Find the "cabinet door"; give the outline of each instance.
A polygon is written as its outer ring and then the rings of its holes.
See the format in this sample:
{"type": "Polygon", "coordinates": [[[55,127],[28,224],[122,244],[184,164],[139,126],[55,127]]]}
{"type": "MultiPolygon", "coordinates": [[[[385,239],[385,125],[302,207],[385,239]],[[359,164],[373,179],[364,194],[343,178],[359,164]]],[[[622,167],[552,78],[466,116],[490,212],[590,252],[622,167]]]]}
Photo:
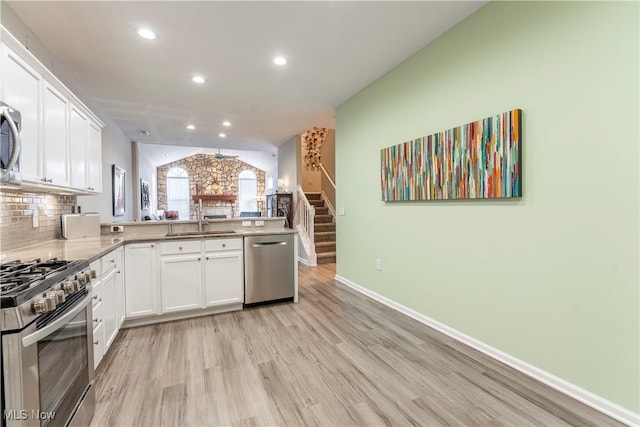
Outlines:
{"type": "Polygon", "coordinates": [[[130,244],[125,247],[125,298],[126,318],[134,318],[154,315],[158,313],[157,297],[157,264],[156,245],[152,243],[150,244],[130,244]]]}
{"type": "Polygon", "coordinates": [[[102,320],[102,304],[100,303],[93,307],[93,357],[94,369],[97,368],[104,355],[105,350],[104,339],[104,324],[102,320]]]}
{"type": "Polygon", "coordinates": [[[87,175],[87,184],[89,191],[100,193],[102,192],[102,160],[101,149],[102,145],[101,140],[101,127],[97,124],[90,121],[88,128],[87,161],[88,168],[87,175]]]}
{"type": "Polygon", "coordinates": [[[42,174],[41,129],[41,100],[43,80],[42,76],[29,66],[15,53],[5,45],[2,45],[2,64],[1,93],[0,97],[3,102],[20,111],[22,121],[21,126],[22,146],[20,158],[20,166],[23,181],[40,182],[42,174]]]}
{"type": "Polygon", "coordinates": [[[242,251],[222,251],[218,252],[207,252],[205,258],[206,307],[213,306],[240,303],[244,303],[244,288],[242,255],[242,251]]]}
{"type": "Polygon", "coordinates": [[[117,274],[116,270],[114,270],[102,279],[102,307],[104,328],[105,344],[104,351],[106,353],[116,336],[118,331],[116,315],[116,278],[117,274]]]}
{"type": "Polygon", "coordinates": [[[43,108],[44,120],[43,132],[44,178],[49,183],[56,185],[65,186],[69,185],[67,162],[68,157],[67,142],[68,138],[67,127],[68,100],[53,87],[45,81],[44,88],[43,108]]]}
{"type": "Polygon", "coordinates": [[[200,254],[191,254],[189,255],[162,256],[160,270],[161,278],[162,300],[162,313],[176,312],[199,308],[203,307],[202,288],[202,263],[200,254]]]}
{"type": "Polygon", "coordinates": [[[70,109],[69,151],[70,183],[71,187],[81,190],[87,190],[87,164],[88,124],[88,119],[75,105],[71,104],[70,109]]]}
{"type": "Polygon", "coordinates": [[[123,323],[125,319],[125,291],[124,286],[123,263],[123,252],[122,248],[116,249],[116,264],[117,266],[115,280],[115,291],[116,313],[116,323],[118,330],[123,323]]]}

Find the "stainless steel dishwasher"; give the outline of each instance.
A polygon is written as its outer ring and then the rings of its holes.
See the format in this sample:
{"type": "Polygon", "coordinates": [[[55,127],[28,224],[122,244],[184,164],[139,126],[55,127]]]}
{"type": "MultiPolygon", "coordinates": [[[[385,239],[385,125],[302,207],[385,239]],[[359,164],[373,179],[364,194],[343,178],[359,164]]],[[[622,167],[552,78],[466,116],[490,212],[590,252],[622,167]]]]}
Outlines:
{"type": "Polygon", "coordinates": [[[283,234],[279,235],[253,236],[244,238],[245,246],[244,254],[245,278],[245,305],[288,299],[293,299],[295,282],[294,276],[296,266],[294,259],[294,234],[283,234]]]}

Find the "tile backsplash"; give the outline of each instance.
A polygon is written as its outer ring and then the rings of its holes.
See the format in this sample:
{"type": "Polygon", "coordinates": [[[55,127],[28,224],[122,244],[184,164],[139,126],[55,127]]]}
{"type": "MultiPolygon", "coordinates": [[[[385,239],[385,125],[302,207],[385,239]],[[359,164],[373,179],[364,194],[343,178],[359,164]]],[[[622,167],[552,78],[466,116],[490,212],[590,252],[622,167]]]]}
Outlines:
{"type": "Polygon", "coordinates": [[[77,197],[73,195],[63,195],[6,191],[0,191],[0,250],[4,251],[34,244],[61,237],[61,231],[60,216],[64,213],[71,213],[77,202],[77,197]],[[33,228],[33,214],[37,209],[39,226],[33,228]]]}

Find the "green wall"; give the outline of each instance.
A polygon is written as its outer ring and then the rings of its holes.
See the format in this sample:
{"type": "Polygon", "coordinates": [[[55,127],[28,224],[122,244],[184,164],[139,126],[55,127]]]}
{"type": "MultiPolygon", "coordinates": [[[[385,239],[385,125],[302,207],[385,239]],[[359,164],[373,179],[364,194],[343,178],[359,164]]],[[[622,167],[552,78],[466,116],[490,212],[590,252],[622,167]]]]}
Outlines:
{"type": "Polygon", "coordinates": [[[338,216],[338,275],[356,283],[631,410],[639,413],[639,326],[639,8],[637,2],[498,2],[489,4],[340,106],[336,114],[337,206],[346,208],[346,216],[338,216]],[[381,203],[379,149],[515,108],[523,109],[524,198],[517,200],[381,203]],[[382,259],[383,271],[375,271],[375,259],[382,259]]]}

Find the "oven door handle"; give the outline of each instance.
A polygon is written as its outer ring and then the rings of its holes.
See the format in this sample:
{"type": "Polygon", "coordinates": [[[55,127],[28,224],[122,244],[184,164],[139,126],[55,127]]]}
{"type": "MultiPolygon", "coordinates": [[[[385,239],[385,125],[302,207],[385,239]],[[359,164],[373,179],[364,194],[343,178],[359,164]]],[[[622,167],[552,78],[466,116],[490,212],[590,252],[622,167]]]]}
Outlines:
{"type": "Polygon", "coordinates": [[[22,343],[25,348],[34,344],[56,331],[79,313],[86,308],[91,299],[91,292],[89,292],[86,297],[82,300],[70,310],[65,313],[60,317],[44,327],[44,328],[38,330],[33,333],[22,338],[22,343]]]}
{"type": "Polygon", "coordinates": [[[21,136],[14,121],[13,120],[10,114],[9,107],[3,106],[0,109],[0,115],[4,116],[8,123],[14,138],[14,148],[7,165],[6,164],[7,168],[2,171],[10,171],[16,162],[20,153],[21,149],[21,136]]]}

